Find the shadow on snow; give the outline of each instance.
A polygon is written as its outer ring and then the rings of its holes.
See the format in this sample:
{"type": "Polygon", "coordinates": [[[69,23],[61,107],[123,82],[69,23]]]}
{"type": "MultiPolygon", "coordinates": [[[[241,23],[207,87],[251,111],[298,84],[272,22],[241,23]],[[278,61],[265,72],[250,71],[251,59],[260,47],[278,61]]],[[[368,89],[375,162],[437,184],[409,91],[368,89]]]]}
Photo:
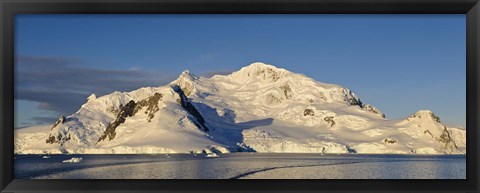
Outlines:
{"type": "Polygon", "coordinates": [[[250,152],[254,152],[254,150],[242,143],[244,139],[242,133],[245,130],[251,129],[257,127],[272,125],[274,118],[268,118],[243,122],[239,123],[235,122],[236,112],[228,108],[220,109],[222,113],[220,116],[216,109],[205,104],[191,101],[192,103],[200,112],[205,119],[207,125],[210,129],[209,135],[213,137],[213,140],[219,143],[223,144],[228,145],[231,151],[236,151],[240,152],[245,151],[250,152]]]}

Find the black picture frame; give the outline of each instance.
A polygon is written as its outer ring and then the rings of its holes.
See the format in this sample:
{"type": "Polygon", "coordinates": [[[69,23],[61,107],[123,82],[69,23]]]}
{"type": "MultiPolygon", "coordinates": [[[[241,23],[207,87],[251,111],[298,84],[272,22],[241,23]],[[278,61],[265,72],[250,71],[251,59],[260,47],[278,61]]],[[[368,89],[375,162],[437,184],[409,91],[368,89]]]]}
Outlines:
{"type": "Polygon", "coordinates": [[[480,136],[478,130],[480,120],[478,115],[479,105],[479,82],[480,12],[480,4],[478,0],[324,0],[169,0],[11,0],[1,0],[0,6],[1,20],[1,48],[0,57],[1,61],[0,116],[0,189],[4,192],[185,192],[342,192],[466,192],[470,193],[479,192],[479,145],[480,136]],[[214,13],[231,14],[249,13],[262,14],[282,13],[297,14],[466,14],[466,47],[467,69],[466,74],[467,98],[467,179],[463,180],[36,180],[14,179],[13,163],[14,77],[14,19],[16,14],[71,14],[124,14],[139,13],[143,14],[162,13],[190,13],[199,14],[214,13]]]}

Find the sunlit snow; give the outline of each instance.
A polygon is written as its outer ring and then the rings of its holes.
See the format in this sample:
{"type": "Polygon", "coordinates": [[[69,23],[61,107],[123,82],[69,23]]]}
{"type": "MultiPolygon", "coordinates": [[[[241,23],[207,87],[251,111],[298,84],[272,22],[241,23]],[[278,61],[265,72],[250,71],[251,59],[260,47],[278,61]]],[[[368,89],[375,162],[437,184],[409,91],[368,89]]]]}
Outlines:
{"type": "Polygon", "coordinates": [[[91,95],[77,112],[59,120],[59,125],[38,126],[16,130],[15,135],[15,154],[59,154],[63,153],[78,154],[133,154],[219,153],[246,152],[305,153],[410,154],[464,154],[466,146],[466,132],[464,128],[447,127],[434,113],[428,110],[421,110],[404,119],[391,120],[378,109],[371,105],[362,103],[359,97],[350,90],[338,85],[319,82],[303,75],[262,63],[254,63],[228,75],[216,75],[210,78],[198,77],[185,70],[178,79],[165,86],[141,88],[130,92],[116,92],[103,96],[91,95]],[[138,103],[144,100],[145,106],[131,116],[119,117],[123,107],[131,101],[138,103]],[[110,138],[99,140],[106,132],[106,128],[116,120],[123,120],[110,134],[110,138]],[[162,97],[152,105],[146,102],[157,93],[162,97]],[[203,129],[201,118],[194,114],[196,110],[202,117],[208,130],[203,129]],[[195,110],[188,109],[181,104],[187,101],[195,110]],[[176,87],[180,88],[186,96],[182,99],[176,87]]]}

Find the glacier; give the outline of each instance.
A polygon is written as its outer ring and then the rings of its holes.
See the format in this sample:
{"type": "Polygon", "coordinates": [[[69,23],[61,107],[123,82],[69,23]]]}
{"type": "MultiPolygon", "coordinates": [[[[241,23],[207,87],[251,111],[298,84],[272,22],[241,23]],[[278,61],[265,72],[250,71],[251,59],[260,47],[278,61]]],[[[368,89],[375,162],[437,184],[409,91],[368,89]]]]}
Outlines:
{"type": "Polygon", "coordinates": [[[420,110],[403,119],[391,120],[379,109],[370,104],[364,104],[358,96],[350,90],[339,85],[323,83],[303,75],[267,64],[256,62],[228,75],[216,75],[210,78],[196,76],[185,70],[177,79],[166,85],[157,87],[145,87],[129,92],[116,92],[102,96],[90,95],[78,111],[68,116],[61,116],[57,122],[51,125],[34,126],[15,131],[15,154],[173,154],[177,153],[206,154],[217,154],[239,152],[297,153],[418,154],[466,154],[466,128],[446,126],[431,110],[420,110]]]}

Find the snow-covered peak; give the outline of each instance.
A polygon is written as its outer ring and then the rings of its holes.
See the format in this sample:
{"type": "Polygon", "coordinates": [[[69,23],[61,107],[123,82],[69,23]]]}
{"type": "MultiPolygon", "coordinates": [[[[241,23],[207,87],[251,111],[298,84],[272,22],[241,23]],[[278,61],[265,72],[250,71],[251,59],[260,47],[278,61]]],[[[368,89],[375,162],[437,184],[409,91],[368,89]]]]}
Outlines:
{"type": "Polygon", "coordinates": [[[440,118],[433,113],[432,111],[428,110],[420,110],[415,113],[407,118],[408,121],[418,120],[425,121],[433,121],[439,123],[440,123],[440,118]]]}
{"type": "Polygon", "coordinates": [[[352,105],[362,106],[360,99],[350,90],[335,84],[329,84],[317,81],[303,74],[291,72],[285,69],[276,67],[272,65],[259,62],[255,62],[236,71],[228,75],[217,75],[212,77],[208,81],[214,84],[221,90],[230,90],[229,93],[237,93],[233,95],[242,99],[246,97],[256,96],[254,100],[247,100],[257,104],[263,104],[269,106],[281,104],[288,104],[284,101],[289,100],[289,105],[298,102],[305,104],[316,104],[337,102],[352,105]]]}
{"type": "MultiPolygon", "coordinates": [[[[273,65],[264,63],[262,62],[254,62],[249,65],[242,68],[243,69],[247,70],[250,69],[262,69],[269,68],[274,69],[276,70],[281,69],[283,68],[279,68],[273,65]]],[[[283,70],[285,70],[284,68],[283,70]]]]}
{"type": "Polygon", "coordinates": [[[199,78],[195,75],[189,72],[191,71],[188,70],[184,70],[177,79],[178,80],[183,80],[181,79],[186,80],[193,81],[198,79],[199,78]]]}
{"type": "Polygon", "coordinates": [[[93,92],[88,98],[87,96],[87,101],[95,100],[97,98],[95,94],[93,92]]]}
{"type": "Polygon", "coordinates": [[[282,68],[278,68],[272,65],[259,62],[255,62],[247,66],[240,69],[240,70],[233,73],[230,76],[235,79],[242,82],[261,81],[276,82],[282,78],[286,74],[290,73],[290,72],[282,68]]]}
{"type": "Polygon", "coordinates": [[[419,110],[414,114],[417,115],[430,115],[434,113],[430,110],[419,110]]]}
{"type": "Polygon", "coordinates": [[[359,97],[350,90],[339,85],[320,82],[303,74],[293,72],[257,61],[229,75],[217,75],[210,78],[199,78],[186,70],[181,73],[177,79],[166,85],[157,87],[145,87],[129,92],[114,92],[97,98],[94,94],[88,97],[88,101],[75,113],[69,116],[61,117],[53,127],[49,127],[32,142],[32,136],[27,134],[16,137],[16,152],[24,153],[37,152],[104,153],[170,153],[201,152],[206,149],[211,152],[216,149],[222,152],[244,150],[249,151],[266,152],[377,153],[462,153],[465,148],[465,130],[447,127],[431,110],[421,110],[403,120],[385,120],[383,112],[371,105],[362,103],[359,97]]]}
{"type": "Polygon", "coordinates": [[[408,117],[401,123],[409,125],[414,125],[418,128],[419,128],[427,134],[427,133],[432,136],[437,136],[435,137],[441,136],[444,132],[446,126],[440,122],[440,118],[433,113],[432,111],[428,110],[420,110],[408,117]]]}
{"type": "Polygon", "coordinates": [[[177,79],[170,83],[170,85],[175,86],[179,86],[187,96],[188,96],[194,92],[195,90],[195,85],[199,78],[193,74],[191,74],[188,70],[184,70],[181,74],[177,79]]]}

